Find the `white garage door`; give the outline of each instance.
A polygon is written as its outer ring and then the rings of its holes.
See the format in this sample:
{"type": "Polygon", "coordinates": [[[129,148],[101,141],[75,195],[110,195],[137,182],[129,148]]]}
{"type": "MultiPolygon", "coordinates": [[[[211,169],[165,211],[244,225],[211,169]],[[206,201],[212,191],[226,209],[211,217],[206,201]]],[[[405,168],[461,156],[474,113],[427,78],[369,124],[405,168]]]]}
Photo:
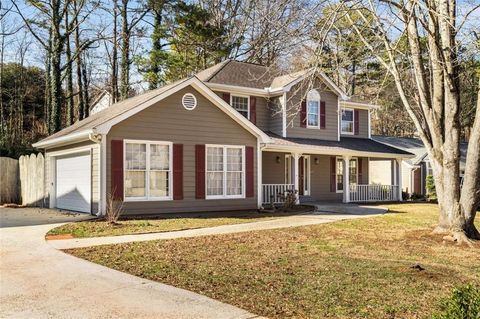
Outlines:
{"type": "Polygon", "coordinates": [[[83,153],[81,154],[76,154],[65,157],[59,157],[56,161],[56,207],[62,209],[90,213],[91,209],[91,157],[90,153],[83,153]]]}

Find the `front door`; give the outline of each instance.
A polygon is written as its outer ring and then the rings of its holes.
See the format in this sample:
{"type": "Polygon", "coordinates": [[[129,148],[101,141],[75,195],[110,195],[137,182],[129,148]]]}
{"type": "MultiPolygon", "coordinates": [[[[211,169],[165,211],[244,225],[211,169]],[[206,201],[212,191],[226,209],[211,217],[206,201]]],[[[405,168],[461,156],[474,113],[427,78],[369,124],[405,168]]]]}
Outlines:
{"type": "MultiPolygon", "coordinates": [[[[298,175],[299,195],[303,196],[304,195],[310,195],[310,156],[306,155],[299,157],[298,168],[299,170],[298,175]]],[[[287,154],[285,158],[285,184],[294,184],[295,175],[294,171],[295,167],[294,162],[294,157],[289,154],[287,154]]]]}

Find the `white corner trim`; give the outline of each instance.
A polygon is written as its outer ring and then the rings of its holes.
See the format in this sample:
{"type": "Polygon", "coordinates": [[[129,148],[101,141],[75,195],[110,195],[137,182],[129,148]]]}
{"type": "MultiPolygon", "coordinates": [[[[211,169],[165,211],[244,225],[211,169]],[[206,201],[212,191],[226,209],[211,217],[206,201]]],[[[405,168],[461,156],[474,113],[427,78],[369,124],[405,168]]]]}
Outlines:
{"type": "Polygon", "coordinates": [[[287,137],[287,92],[284,92],[282,96],[281,104],[282,106],[282,137],[287,137]]]}
{"type": "Polygon", "coordinates": [[[341,135],[341,113],[340,100],[337,96],[337,141],[340,141],[341,135]]]}
{"type": "Polygon", "coordinates": [[[256,169],[257,175],[257,206],[258,208],[262,207],[263,201],[263,173],[262,166],[263,168],[262,148],[261,144],[257,139],[257,171],[256,169]]]}
{"type": "Polygon", "coordinates": [[[106,211],[107,189],[107,177],[106,179],[107,174],[106,167],[107,167],[106,163],[107,163],[106,157],[107,151],[107,135],[105,134],[106,135],[102,135],[100,147],[100,167],[101,172],[100,177],[101,182],[100,193],[100,204],[99,215],[105,215],[106,211]]]}
{"type": "Polygon", "coordinates": [[[371,139],[371,111],[369,107],[368,110],[368,138],[371,139]]]}

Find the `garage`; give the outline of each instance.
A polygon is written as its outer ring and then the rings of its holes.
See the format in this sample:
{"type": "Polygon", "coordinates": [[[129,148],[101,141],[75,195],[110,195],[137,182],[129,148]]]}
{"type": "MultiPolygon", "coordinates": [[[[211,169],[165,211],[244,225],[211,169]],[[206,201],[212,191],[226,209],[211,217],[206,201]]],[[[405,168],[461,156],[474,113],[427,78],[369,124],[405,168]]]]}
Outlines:
{"type": "Polygon", "coordinates": [[[73,154],[66,156],[57,157],[55,162],[56,182],[56,199],[55,203],[57,208],[80,212],[91,213],[91,155],[89,151],[87,152],[73,154]]]}

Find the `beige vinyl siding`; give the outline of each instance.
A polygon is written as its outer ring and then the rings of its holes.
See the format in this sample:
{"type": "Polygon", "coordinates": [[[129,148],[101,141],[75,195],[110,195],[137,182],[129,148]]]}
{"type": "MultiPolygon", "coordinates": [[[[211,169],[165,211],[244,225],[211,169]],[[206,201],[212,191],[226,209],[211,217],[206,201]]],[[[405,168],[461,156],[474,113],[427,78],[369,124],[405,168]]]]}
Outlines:
{"type": "Polygon", "coordinates": [[[52,161],[54,157],[50,155],[52,152],[65,151],[74,151],[78,149],[81,152],[83,152],[85,147],[89,147],[91,152],[91,184],[92,182],[91,189],[92,192],[91,197],[91,201],[92,213],[98,213],[98,208],[100,195],[99,188],[99,145],[91,141],[86,141],[84,142],[78,143],[60,147],[49,149],[45,151],[45,189],[46,193],[45,196],[47,199],[47,205],[50,198],[51,185],[52,181],[52,174],[51,170],[52,166],[52,161]]]}
{"type": "Polygon", "coordinates": [[[369,137],[368,132],[368,110],[360,109],[358,109],[359,117],[359,134],[357,135],[351,134],[341,134],[341,136],[351,137],[362,138],[367,138],[369,137]]]}
{"type": "Polygon", "coordinates": [[[285,183],[285,156],[289,153],[275,152],[262,152],[262,160],[263,164],[262,169],[262,180],[263,184],[281,184],[285,183]],[[277,163],[277,155],[279,158],[279,163],[277,163]]]}
{"type": "MultiPolygon", "coordinates": [[[[272,113],[270,109],[268,100],[264,97],[259,96],[255,96],[256,98],[256,126],[265,131],[268,131],[272,113]]],[[[223,99],[223,93],[225,92],[219,91],[214,91],[215,95],[216,94],[223,99]]],[[[254,95],[242,94],[240,95],[245,95],[252,96],[254,95]]],[[[235,93],[234,93],[230,93],[228,94],[235,95],[235,93]]]]}
{"type": "MultiPolygon", "coordinates": [[[[257,179],[255,175],[255,197],[240,199],[222,199],[208,200],[195,198],[195,144],[201,144],[242,145],[254,147],[256,152],[257,139],[192,87],[187,87],[114,126],[108,134],[107,145],[107,192],[111,190],[110,182],[111,178],[111,140],[116,139],[130,139],[160,141],[166,141],[183,144],[184,159],[183,176],[183,200],[124,202],[125,214],[156,214],[161,213],[207,211],[254,209],[257,207],[256,186],[257,179]],[[181,104],[181,98],[186,93],[191,93],[196,96],[198,104],[194,110],[188,111],[181,104]]],[[[254,171],[257,172],[256,156],[255,155],[254,171]]]]}
{"type": "Polygon", "coordinates": [[[311,79],[306,79],[293,87],[287,95],[287,137],[309,138],[329,140],[338,140],[338,96],[329,89],[317,78],[310,87],[310,84],[311,79]],[[302,128],[300,124],[300,112],[301,102],[306,96],[307,91],[311,89],[315,89],[319,92],[321,101],[325,101],[326,109],[326,125],[325,129],[311,128],[302,128]]]}
{"type": "Polygon", "coordinates": [[[275,96],[277,97],[272,97],[269,102],[270,116],[268,128],[268,130],[277,135],[282,136],[283,132],[283,122],[282,107],[280,101],[280,99],[284,97],[282,96],[275,96]]]}

